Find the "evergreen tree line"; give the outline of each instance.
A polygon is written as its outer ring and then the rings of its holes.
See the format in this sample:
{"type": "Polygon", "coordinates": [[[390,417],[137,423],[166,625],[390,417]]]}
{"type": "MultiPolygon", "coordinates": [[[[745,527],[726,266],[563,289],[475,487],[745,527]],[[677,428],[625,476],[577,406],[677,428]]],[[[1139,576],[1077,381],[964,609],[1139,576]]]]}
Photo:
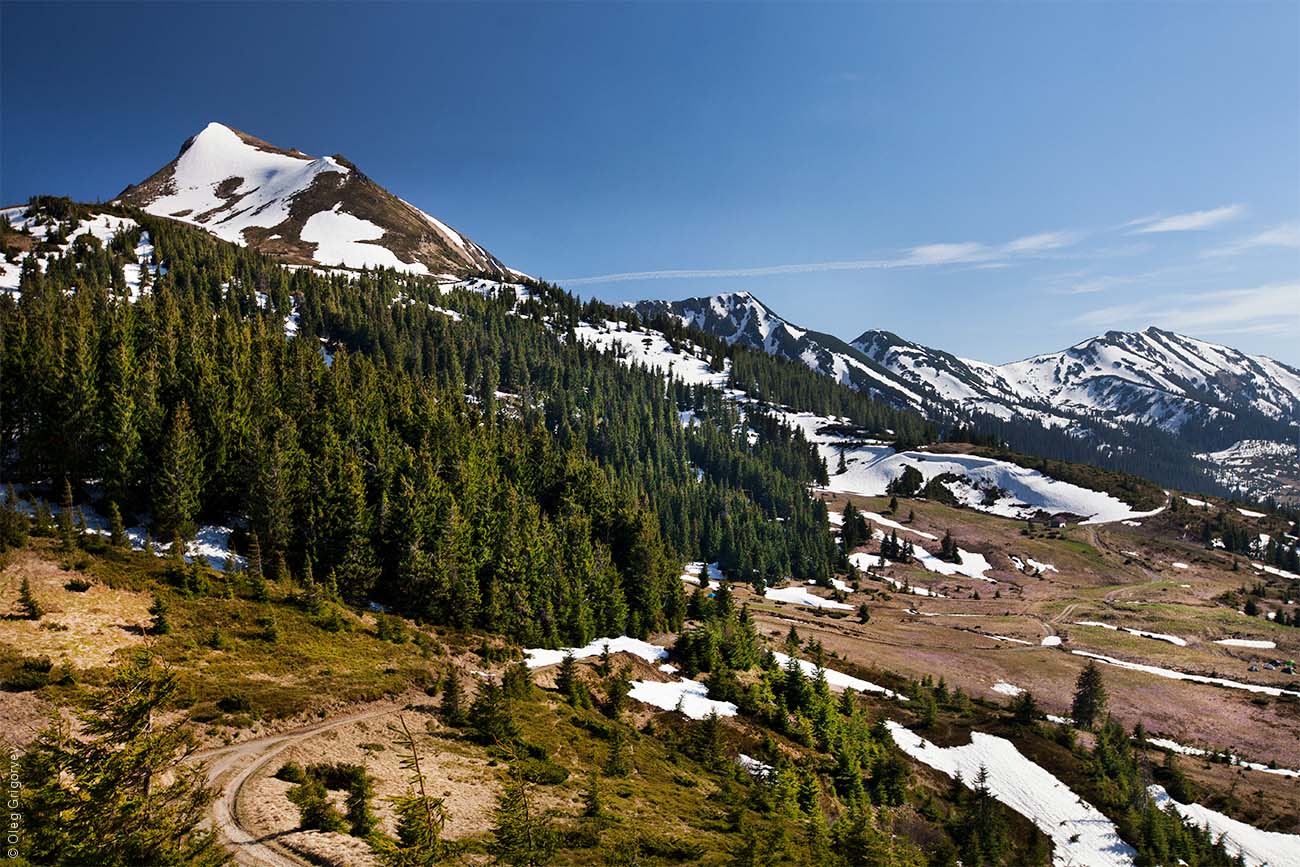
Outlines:
{"type": "MultiPolygon", "coordinates": [[[[293,271],[188,227],[132,211],[140,226],[104,244],[84,235],[43,271],[28,257],[17,297],[0,298],[0,446],[7,478],[57,489],[67,479],[78,501],[147,525],[155,540],[186,538],[203,522],[245,521],[270,575],[311,573],[351,601],[375,599],[432,622],[509,631],[525,643],[580,644],[601,633],[672,628],[685,613],[677,566],[682,558],[718,560],[730,576],[759,582],[830,575],[839,555],[826,531],[825,506],[807,497],[806,486],[825,481],[825,467],[803,435],[755,406],[743,415],[716,390],[670,383],[650,370],[630,367],[573,339],[578,319],[618,313],[537,283],[522,296],[441,290],[431,281],[387,271],[325,276],[303,269],[293,271]],[[138,301],[127,303],[126,269],[145,230],[154,249],[138,301]],[[679,413],[688,408],[696,420],[684,428],[679,413]],[[431,308],[458,309],[459,320],[431,308]]],[[[751,352],[750,367],[772,381],[819,380],[813,372],[751,352]]],[[[904,426],[898,413],[839,387],[860,421],[904,426]]]]}

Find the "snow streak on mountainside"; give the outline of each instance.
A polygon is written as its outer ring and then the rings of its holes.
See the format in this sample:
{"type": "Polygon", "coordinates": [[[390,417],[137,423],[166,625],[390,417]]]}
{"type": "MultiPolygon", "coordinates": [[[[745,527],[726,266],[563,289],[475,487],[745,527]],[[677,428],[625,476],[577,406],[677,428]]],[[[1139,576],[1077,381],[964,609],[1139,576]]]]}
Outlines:
{"type": "Polygon", "coordinates": [[[967,359],[909,341],[888,331],[868,330],[851,343],[789,323],[746,291],[670,302],[642,300],[634,307],[644,319],[667,315],[709,334],[799,362],[834,379],[940,421],[975,414],[1069,430],[1082,438],[1091,432],[1121,430],[1126,425],[1149,426],[1184,439],[1188,466],[1206,465],[1220,483],[1263,497],[1291,488],[1283,473],[1271,472],[1262,478],[1252,465],[1222,467],[1206,454],[1242,441],[1264,444],[1265,450],[1279,443],[1293,442],[1300,415],[1300,371],[1267,357],[1251,356],[1231,348],[1153,328],[1134,333],[1112,331],[1061,351],[1001,365],[967,359]]]}
{"type": "Polygon", "coordinates": [[[1020,414],[1033,407],[1047,406],[1060,413],[1081,416],[1103,414],[1110,420],[1155,425],[1176,434],[1190,423],[1210,424],[1253,415],[1277,422],[1300,418],[1300,371],[1263,356],[1249,356],[1237,350],[1154,328],[1136,333],[1111,331],[1064,350],[998,366],[967,360],[909,342],[885,331],[866,331],[852,345],[908,383],[932,385],[951,400],[978,410],[1000,405],[1020,414]]]}
{"type": "Polygon", "coordinates": [[[198,225],[221,238],[280,256],[291,263],[353,268],[387,267],[415,274],[509,276],[512,272],[491,254],[450,227],[378,186],[341,156],[314,158],[295,150],[285,150],[218,123],[212,123],[184,144],[178,156],[148,179],[123,191],[119,199],[154,214],[198,225]]]}
{"type": "Polygon", "coordinates": [[[634,306],[639,316],[648,321],[660,316],[674,317],[685,325],[738,344],[801,363],[842,383],[905,408],[920,410],[933,403],[935,396],[927,386],[911,387],[835,336],[797,327],[783,319],[747,291],[672,302],[643,300],[634,306]]]}

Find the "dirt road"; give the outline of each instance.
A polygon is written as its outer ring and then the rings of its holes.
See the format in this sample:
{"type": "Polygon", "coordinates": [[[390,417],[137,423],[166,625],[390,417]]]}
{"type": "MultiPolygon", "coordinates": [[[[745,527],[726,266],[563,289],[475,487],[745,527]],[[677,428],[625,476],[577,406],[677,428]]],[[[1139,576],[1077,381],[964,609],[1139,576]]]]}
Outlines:
{"type": "Polygon", "coordinates": [[[216,797],[211,807],[210,821],[220,840],[232,853],[236,863],[244,867],[303,867],[309,863],[275,842],[272,837],[258,837],[240,825],[239,801],[244,785],[258,772],[291,746],[328,731],[360,721],[392,714],[408,706],[402,703],[387,702],[368,706],[360,710],[280,733],[196,753],[193,759],[206,762],[209,785],[216,789],[216,797]]]}

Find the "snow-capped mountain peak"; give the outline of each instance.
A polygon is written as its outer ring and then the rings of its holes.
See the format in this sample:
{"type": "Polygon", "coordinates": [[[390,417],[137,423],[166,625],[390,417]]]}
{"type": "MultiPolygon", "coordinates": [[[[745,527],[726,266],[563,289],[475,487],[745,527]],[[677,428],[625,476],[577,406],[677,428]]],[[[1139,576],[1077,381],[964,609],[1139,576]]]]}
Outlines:
{"type": "Polygon", "coordinates": [[[295,263],[347,268],[388,267],[412,273],[507,276],[510,271],[488,252],[437,219],[379,187],[342,156],[313,157],[295,149],[284,149],[215,121],[187,141],[176,158],[142,183],[128,187],[118,198],[153,214],[195,224],[226,240],[251,246],[295,263]]]}
{"type": "Polygon", "coordinates": [[[903,406],[919,409],[927,405],[929,396],[910,388],[857,350],[833,336],[796,326],[777,314],[749,292],[738,291],[671,302],[654,300],[638,302],[633,306],[643,319],[651,320],[659,316],[667,316],[733,344],[738,344],[802,363],[843,383],[903,406]]]}

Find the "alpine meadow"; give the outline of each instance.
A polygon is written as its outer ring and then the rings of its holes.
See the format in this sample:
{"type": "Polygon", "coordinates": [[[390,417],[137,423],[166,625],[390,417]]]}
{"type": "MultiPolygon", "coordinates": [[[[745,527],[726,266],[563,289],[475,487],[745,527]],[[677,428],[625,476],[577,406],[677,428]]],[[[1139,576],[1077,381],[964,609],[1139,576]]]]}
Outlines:
{"type": "Polygon", "coordinates": [[[5,858],[20,865],[327,867],[735,865],[769,867],[1300,867],[1300,165],[1300,10],[1293,4],[510,4],[5,4],[0,15],[0,532],[0,739],[9,757],[5,858]]]}

